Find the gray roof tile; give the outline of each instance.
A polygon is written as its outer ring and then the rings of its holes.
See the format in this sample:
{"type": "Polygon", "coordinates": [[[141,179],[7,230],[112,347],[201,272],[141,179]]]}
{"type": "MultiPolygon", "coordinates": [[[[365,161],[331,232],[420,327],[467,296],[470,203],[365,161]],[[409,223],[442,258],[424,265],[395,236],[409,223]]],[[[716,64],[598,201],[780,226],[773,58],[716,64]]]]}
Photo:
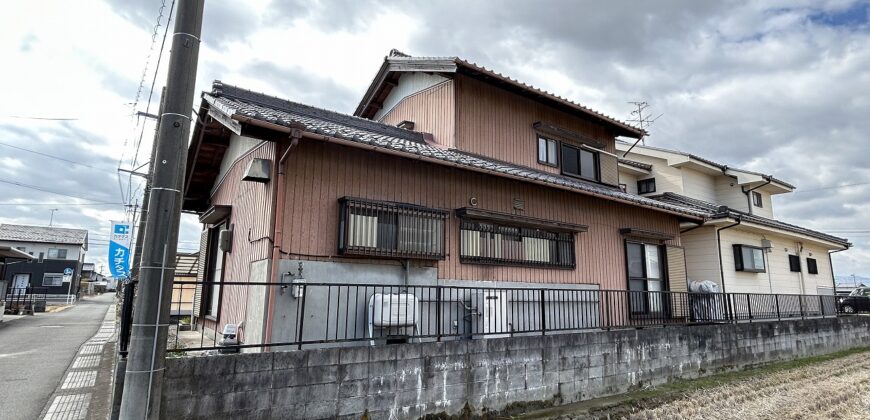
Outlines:
{"type": "Polygon", "coordinates": [[[664,202],[682,206],[705,212],[708,219],[731,218],[738,218],[745,221],[787,231],[812,237],[841,245],[847,247],[851,246],[849,239],[842,238],[772,219],[767,218],[732,209],[727,207],[688,197],[674,193],[667,192],[660,195],[654,196],[650,198],[664,202]]]}
{"type": "Polygon", "coordinates": [[[474,169],[484,169],[498,174],[514,176],[569,188],[578,192],[636,205],[653,208],[695,218],[703,218],[704,212],[682,206],[623,192],[618,188],[540,171],[530,168],[476,156],[453,149],[447,150],[426,143],[421,133],[407,130],[365,119],[309,106],[232,86],[216,81],[212,92],[203,94],[205,101],[216,105],[215,109],[225,113],[238,114],[257,119],[266,120],[267,116],[272,118],[269,122],[281,125],[303,124],[306,131],[332,136],[359,143],[371,144],[383,149],[397,150],[412,155],[424,156],[474,169]]]}
{"type": "Polygon", "coordinates": [[[7,224],[2,224],[0,227],[0,240],[11,241],[66,244],[82,245],[86,243],[88,231],[83,229],[77,229],[53,227],[21,225],[7,224]]]}

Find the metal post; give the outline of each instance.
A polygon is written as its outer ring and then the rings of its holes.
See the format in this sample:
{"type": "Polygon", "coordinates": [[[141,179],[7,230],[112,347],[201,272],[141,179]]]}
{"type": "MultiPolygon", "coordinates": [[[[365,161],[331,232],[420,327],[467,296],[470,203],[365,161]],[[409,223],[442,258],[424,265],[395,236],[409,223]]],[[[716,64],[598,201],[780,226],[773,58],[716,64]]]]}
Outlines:
{"type": "Polygon", "coordinates": [[[303,331],[305,315],[305,310],[306,298],[308,294],[306,289],[306,285],[303,284],[299,286],[302,290],[302,296],[300,305],[300,309],[298,319],[298,324],[297,337],[298,349],[302,350],[303,331]]]}
{"type": "Polygon", "coordinates": [[[777,316],[778,320],[781,320],[781,316],[779,303],[778,294],[774,294],[776,306],[777,316]]]}
{"type": "Polygon", "coordinates": [[[436,341],[441,341],[442,331],[442,301],[441,303],[442,295],[442,286],[436,286],[436,341]]]}
{"type": "Polygon", "coordinates": [[[168,73],[164,109],[159,122],[156,154],[152,160],[153,173],[148,212],[148,220],[144,233],[144,239],[138,296],[135,306],[120,419],[159,419],[169,320],[169,315],[182,197],[183,179],[191,121],[191,109],[193,101],[201,31],[204,0],[180,0],[177,10],[168,73]]]}
{"type": "Polygon", "coordinates": [[[750,294],[746,294],[747,308],[748,312],[748,316],[749,322],[752,322],[753,317],[752,316],[752,309],[751,298],[750,294]]]}
{"type": "Polygon", "coordinates": [[[541,327],[542,335],[546,335],[546,321],[545,298],[545,289],[541,288],[540,291],[540,311],[541,327]]]}
{"type": "Polygon", "coordinates": [[[799,305],[800,312],[801,314],[801,318],[803,319],[805,318],[804,311],[803,299],[803,295],[798,295],[799,305]]]}

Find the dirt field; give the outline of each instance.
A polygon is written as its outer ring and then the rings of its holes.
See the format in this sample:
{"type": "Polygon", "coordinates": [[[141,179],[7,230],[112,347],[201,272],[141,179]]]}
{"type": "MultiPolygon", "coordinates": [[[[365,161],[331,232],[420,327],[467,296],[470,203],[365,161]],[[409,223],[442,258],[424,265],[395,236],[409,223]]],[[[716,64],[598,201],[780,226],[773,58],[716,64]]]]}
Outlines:
{"type": "Polygon", "coordinates": [[[715,377],[703,382],[704,389],[691,390],[692,381],[684,384],[683,389],[655,394],[651,397],[631,399],[606,408],[567,410],[555,415],[547,415],[540,418],[567,420],[595,418],[626,419],[870,419],[870,352],[862,352],[830,360],[808,363],[797,362],[797,367],[782,366],[742,372],[736,376],[723,376],[717,386],[715,377]]]}

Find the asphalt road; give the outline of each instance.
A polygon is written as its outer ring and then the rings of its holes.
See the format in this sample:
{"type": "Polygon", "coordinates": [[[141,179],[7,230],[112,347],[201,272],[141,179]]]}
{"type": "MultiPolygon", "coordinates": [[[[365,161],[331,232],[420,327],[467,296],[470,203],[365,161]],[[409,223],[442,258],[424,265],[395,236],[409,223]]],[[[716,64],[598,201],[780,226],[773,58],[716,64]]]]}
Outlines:
{"type": "Polygon", "coordinates": [[[96,333],[105,316],[108,307],[113,301],[113,294],[104,294],[98,297],[82,300],[72,307],[57,313],[40,313],[7,323],[0,323],[0,420],[37,419],[48,400],[58,385],[81,345],[96,333]]]}

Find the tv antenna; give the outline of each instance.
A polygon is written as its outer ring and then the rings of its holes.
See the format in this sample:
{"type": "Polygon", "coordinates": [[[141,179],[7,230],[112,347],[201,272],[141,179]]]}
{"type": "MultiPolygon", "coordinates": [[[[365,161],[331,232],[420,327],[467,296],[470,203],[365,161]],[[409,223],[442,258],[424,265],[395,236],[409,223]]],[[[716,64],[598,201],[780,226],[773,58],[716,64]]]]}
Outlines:
{"type": "Polygon", "coordinates": [[[648,102],[644,101],[631,101],[627,103],[634,105],[637,108],[630,113],[631,118],[626,121],[632,123],[643,131],[643,133],[639,139],[621,156],[624,157],[639,143],[645,144],[645,138],[648,133],[648,128],[659,118],[664,114],[662,113],[654,117],[650,117],[650,111],[649,113],[650,106],[648,102]]]}

